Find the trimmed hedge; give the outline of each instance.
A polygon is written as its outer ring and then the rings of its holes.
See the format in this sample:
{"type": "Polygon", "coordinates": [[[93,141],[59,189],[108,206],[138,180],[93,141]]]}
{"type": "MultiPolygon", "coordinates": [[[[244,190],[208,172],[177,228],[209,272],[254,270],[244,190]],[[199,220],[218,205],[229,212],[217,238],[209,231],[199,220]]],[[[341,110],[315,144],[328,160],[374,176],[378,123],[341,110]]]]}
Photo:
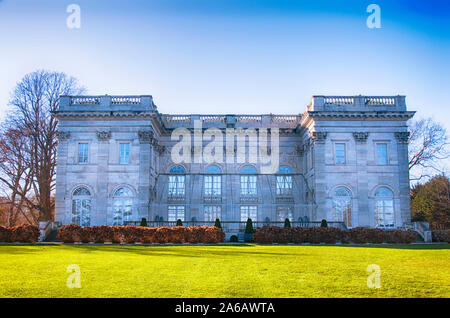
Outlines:
{"type": "Polygon", "coordinates": [[[340,242],[345,244],[352,243],[360,244],[369,243],[397,243],[411,243],[415,241],[417,236],[416,232],[408,230],[405,231],[397,229],[393,230],[385,230],[370,228],[359,227],[348,230],[341,230],[337,228],[330,227],[308,228],[295,227],[293,228],[285,228],[269,226],[264,226],[254,232],[253,239],[256,243],[266,244],[279,243],[281,244],[294,243],[298,244],[303,243],[310,243],[315,244],[324,243],[333,244],[340,242]]]}
{"type": "Polygon", "coordinates": [[[223,241],[225,235],[223,231],[216,227],[203,226],[185,227],[180,226],[172,227],[153,227],[127,226],[101,226],[83,227],[72,224],[63,226],[58,231],[57,239],[65,243],[83,242],[84,243],[92,242],[99,243],[109,242],[118,243],[144,243],[148,244],[159,243],[159,244],[172,243],[180,244],[185,243],[202,243],[215,244],[223,241]]]}
{"type": "Polygon", "coordinates": [[[26,225],[22,225],[13,227],[4,227],[0,226],[0,242],[11,242],[30,243],[34,243],[38,241],[40,234],[39,228],[37,226],[25,224],[26,225]]]}
{"type": "Polygon", "coordinates": [[[435,230],[433,231],[432,232],[432,241],[435,242],[445,242],[450,243],[450,230],[435,230]]]}

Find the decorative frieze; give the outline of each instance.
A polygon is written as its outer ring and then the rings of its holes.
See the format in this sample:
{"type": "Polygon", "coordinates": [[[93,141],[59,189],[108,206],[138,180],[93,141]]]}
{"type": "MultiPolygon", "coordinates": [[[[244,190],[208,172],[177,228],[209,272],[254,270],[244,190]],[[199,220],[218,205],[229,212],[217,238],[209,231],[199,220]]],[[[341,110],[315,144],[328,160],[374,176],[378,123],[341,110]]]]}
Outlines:
{"type": "Polygon", "coordinates": [[[369,134],[368,132],[353,132],[353,136],[356,142],[358,142],[362,143],[366,142],[369,134]]]}
{"type": "Polygon", "coordinates": [[[395,136],[398,142],[401,143],[408,143],[410,134],[409,132],[395,132],[395,136]]]}
{"type": "Polygon", "coordinates": [[[102,141],[106,141],[110,139],[111,137],[111,132],[109,131],[97,131],[97,136],[98,140],[102,141]]]}
{"type": "Polygon", "coordinates": [[[58,140],[63,141],[68,140],[70,138],[71,134],[70,132],[62,131],[58,131],[57,130],[56,135],[58,139],[58,140]]]}

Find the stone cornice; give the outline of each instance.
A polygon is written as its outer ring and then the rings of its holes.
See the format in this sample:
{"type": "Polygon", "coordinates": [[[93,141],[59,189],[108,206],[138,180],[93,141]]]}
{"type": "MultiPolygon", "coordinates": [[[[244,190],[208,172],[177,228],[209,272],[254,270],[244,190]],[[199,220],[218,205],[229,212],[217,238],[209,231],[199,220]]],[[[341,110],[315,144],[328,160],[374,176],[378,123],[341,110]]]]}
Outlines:
{"type": "Polygon", "coordinates": [[[405,120],[409,119],[413,117],[415,113],[414,111],[381,111],[377,112],[367,111],[339,111],[341,112],[335,111],[309,111],[307,112],[310,117],[317,118],[337,119],[342,118],[357,118],[355,119],[362,118],[384,119],[399,120],[397,119],[405,120]]]}

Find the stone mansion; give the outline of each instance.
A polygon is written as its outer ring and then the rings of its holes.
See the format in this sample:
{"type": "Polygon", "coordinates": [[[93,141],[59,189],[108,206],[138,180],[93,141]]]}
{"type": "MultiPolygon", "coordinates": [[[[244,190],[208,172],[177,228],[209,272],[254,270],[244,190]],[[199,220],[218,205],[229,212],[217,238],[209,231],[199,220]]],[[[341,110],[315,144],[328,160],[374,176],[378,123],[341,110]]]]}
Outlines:
{"type": "MultiPolygon", "coordinates": [[[[216,115],[177,115],[160,113],[150,96],[105,96],[61,96],[59,108],[52,114],[59,120],[57,163],[55,220],[63,224],[98,225],[119,225],[142,220],[164,222],[180,220],[186,222],[213,222],[217,217],[223,222],[244,222],[249,218],[258,223],[281,222],[288,218],[293,222],[312,222],[324,219],[350,227],[362,226],[386,228],[399,227],[410,222],[410,199],[408,161],[408,137],[407,122],[415,113],[407,110],[404,96],[313,96],[303,113],[294,115],[248,115],[238,114],[216,115]],[[201,132],[213,128],[224,133],[229,129],[265,129],[270,133],[277,128],[279,144],[278,169],[273,173],[262,173],[262,162],[231,162],[209,163],[202,161],[175,163],[170,151],[178,141],[172,138],[172,134],[178,127],[193,133],[196,121],[202,124],[201,132]]],[[[200,147],[205,146],[206,141],[200,141],[200,147]]],[[[194,135],[193,144],[199,142],[194,135]]]]}

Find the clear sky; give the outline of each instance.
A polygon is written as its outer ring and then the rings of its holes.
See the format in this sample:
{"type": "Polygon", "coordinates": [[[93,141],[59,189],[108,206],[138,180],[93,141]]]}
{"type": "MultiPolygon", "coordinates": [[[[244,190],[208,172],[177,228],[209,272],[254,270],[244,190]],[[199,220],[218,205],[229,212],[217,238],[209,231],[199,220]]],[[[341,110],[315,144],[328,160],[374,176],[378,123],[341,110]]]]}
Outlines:
{"type": "Polygon", "coordinates": [[[379,0],[363,1],[314,0],[308,1],[266,0],[144,0],[139,1],[61,0],[0,0],[0,110],[3,117],[11,90],[26,73],[39,69],[62,71],[74,76],[86,87],[88,94],[152,94],[161,113],[267,113],[290,114],[301,113],[313,94],[336,95],[406,95],[409,109],[418,111],[419,116],[433,116],[450,130],[450,1],[379,0]],[[373,2],[381,7],[381,29],[370,29],[366,26],[367,6],[373,2]],[[81,7],[81,29],[69,29],[66,24],[67,15],[66,8],[73,2],[81,7]]]}

